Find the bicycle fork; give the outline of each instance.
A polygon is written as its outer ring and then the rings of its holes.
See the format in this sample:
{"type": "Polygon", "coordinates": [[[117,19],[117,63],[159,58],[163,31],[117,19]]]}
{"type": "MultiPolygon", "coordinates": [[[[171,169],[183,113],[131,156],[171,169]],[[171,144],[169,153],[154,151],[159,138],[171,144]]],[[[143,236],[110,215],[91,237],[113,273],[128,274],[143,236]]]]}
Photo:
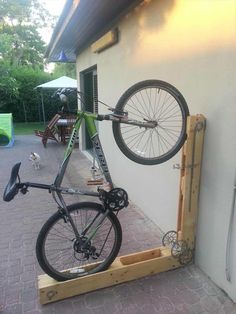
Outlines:
{"type": "MultiPolygon", "coordinates": [[[[108,209],[103,213],[98,213],[93,219],[85,228],[82,232],[81,235],[78,231],[73,219],[68,211],[65,214],[66,218],[67,216],[68,221],[71,225],[75,235],[76,239],[82,244],[81,248],[84,250],[96,234],[99,229],[102,225],[104,221],[108,215],[110,211],[108,209]],[[82,241],[81,239],[86,236],[86,241],[82,241]],[[92,226],[93,226],[96,221],[96,225],[94,226],[92,230],[90,230],[92,226]],[[98,221],[97,220],[100,215],[102,215],[98,221]],[[86,234],[89,233],[88,235],[86,234]]],[[[111,226],[109,231],[108,232],[106,239],[103,246],[103,248],[109,235],[111,230],[112,226],[111,226]]]]}
{"type": "Polygon", "coordinates": [[[80,235],[79,233],[70,214],[67,216],[70,223],[75,233],[76,237],[75,243],[75,247],[79,248],[79,252],[86,254],[88,259],[89,254],[93,259],[98,259],[101,254],[104,248],[109,237],[110,233],[112,229],[112,225],[111,225],[101,246],[98,252],[96,247],[92,245],[91,241],[95,236],[97,232],[103,224],[104,220],[105,220],[109,213],[109,212],[108,208],[104,213],[98,213],[93,219],[85,228],[80,235]],[[102,216],[99,218],[100,214],[102,216]]]}

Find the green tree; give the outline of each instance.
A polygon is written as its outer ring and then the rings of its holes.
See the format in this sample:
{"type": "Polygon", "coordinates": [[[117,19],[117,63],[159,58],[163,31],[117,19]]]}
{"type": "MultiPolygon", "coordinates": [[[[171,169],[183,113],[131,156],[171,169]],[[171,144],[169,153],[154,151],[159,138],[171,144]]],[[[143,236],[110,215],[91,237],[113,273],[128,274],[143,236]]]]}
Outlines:
{"type": "Polygon", "coordinates": [[[51,25],[54,19],[49,12],[44,9],[38,0],[0,0],[0,58],[15,66],[22,65],[39,66],[43,67],[43,56],[45,49],[45,44],[41,38],[38,31],[40,28],[51,25]]]}
{"type": "Polygon", "coordinates": [[[3,25],[9,25],[13,26],[18,25],[34,25],[38,29],[49,25],[55,22],[55,18],[44,8],[40,1],[36,0],[0,0],[0,23],[3,25]]]}
{"type": "Polygon", "coordinates": [[[4,27],[4,32],[0,33],[0,55],[2,59],[6,61],[10,64],[15,66],[22,65],[29,65],[34,67],[38,65],[42,68],[43,66],[43,58],[45,49],[45,45],[38,33],[36,29],[32,26],[26,26],[18,25],[13,27],[11,26],[4,27]]]}
{"type": "MultiPolygon", "coordinates": [[[[39,34],[40,28],[49,27],[54,21],[54,17],[49,14],[42,6],[40,0],[0,0],[0,113],[7,112],[12,112],[14,121],[39,121],[41,116],[40,107],[40,95],[34,88],[38,85],[57,77],[43,71],[44,62],[43,57],[45,49],[45,44],[39,34]]],[[[46,119],[50,119],[58,110],[58,105],[55,101],[51,99],[51,90],[48,95],[44,95],[46,119]]],[[[71,66],[65,66],[66,71],[65,75],[71,71],[71,66]]]]}
{"type": "MultiPolygon", "coordinates": [[[[2,105],[0,108],[0,113],[7,112],[13,113],[13,118],[15,122],[29,122],[38,121],[42,119],[41,105],[40,93],[34,88],[37,86],[55,78],[50,74],[43,71],[39,68],[33,68],[28,66],[8,67],[8,73],[6,73],[6,77],[10,78],[14,82],[16,87],[15,94],[12,93],[12,89],[9,85],[9,91],[7,95],[6,92],[7,90],[5,85],[1,90],[1,79],[0,82],[0,96],[2,95],[1,92],[5,93],[4,103],[2,100],[2,105]]],[[[50,119],[59,109],[58,104],[51,98],[52,92],[51,90],[44,95],[46,119],[50,119]]]]}
{"type": "Polygon", "coordinates": [[[13,105],[13,116],[15,121],[39,121],[40,119],[39,109],[40,109],[40,96],[35,87],[54,78],[50,74],[43,71],[38,68],[34,69],[30,67],[26,66],[19,66],[14,68],[12,71],[12,75],[16,80],[18,84],[18,88],[19,96],[16,101],[13,105]]]}
{"type": "Polygon", "coordinates": [[[17,80],[11,75],[11,68],[9,68],[9,65],[0,60],[0,109],[6,107],[8,103],[19,96],[17,80]]]}
{"type": "Polygon", "coordinates": [[[43,71],[45,44],[39,34],[39,29],[49,25],[52,21],[50,14],[43,8],[38,0],[0,0],[0,112],[13,112],[14,121],[39,121],[38,96],[34,87],[51,79],[51,76],[43,71]]]}

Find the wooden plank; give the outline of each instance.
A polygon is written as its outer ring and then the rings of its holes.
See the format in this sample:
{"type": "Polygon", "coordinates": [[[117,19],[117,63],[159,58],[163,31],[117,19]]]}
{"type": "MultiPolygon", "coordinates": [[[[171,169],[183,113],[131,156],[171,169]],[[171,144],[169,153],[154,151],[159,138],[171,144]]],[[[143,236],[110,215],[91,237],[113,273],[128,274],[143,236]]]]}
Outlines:
{"type": "Polygon", "coordinates": [[[170,250],[167,248],[161,247],[156,249],[144,252],[137,253],[117,258],[116,259],[108,270],[98,273],[75,279],[63,282],[58,282],[46,275],[39,276],[38,285],[39,289],[40,301],[41,304],[45,304],[88,292],[122,283],[146,276],[177,268],[180,266],[179,262],[171,256],[170,250]],[[122,260],[128,262],[127,266],[123,264],[122,260]],[[155,256],[159,251],[160,256],[156,257],[155,256]],[[146,254],[147,260],[142,260],[146,254]],[[140,256],[141,261],[137,261],[139,256],[140,256]],[[131,260],[136,261],[131,264],[131,260]],[[150,258],[151,254],[155,257],[150,258]]]}
{"type": "Polygon", "coordinates": [[[135,253],[127,256],[121,257],[120,258],[121,263],[124,265],[128,265],[143,261],[152,259],[156,257],[160,257],[161,255],[161,250],[159,249],[154,249],[152,250],[141,252],[137,254],[135,253]]]}
{"type": "Polygon", "coordinates": [[[181,211],[182,215],[180,219],[182,223],[178,222],[178,231],[181,231],[181,235],[182,239],[186,241],[191,249],[193,249],[195,244],[195,234],[197,215],[198,202],[198,198],[200,186],[200,180],[201,164],[203,144],[205,125],[205,119],[203,115],[198,115],[189,117],[187,131],[188,137],[184,148],[185,152],[184,173],[184,180],[182,188],[183,198],[181,211]]]}
{"type": "Polygon", "coordinates": [[[178,209],[177,224],[177,238],[178,240],[182,240],[182,233],[181,233],[183,222],[183,197],[185,189],[185,170],[186,150],[186,146],[187,146],[186,142],[188,141],[189,137],[188,130],[189,132],[188,124],[189,126],[189,117],[187,123],[187,128],[186,132],[187,134],[187,138],[183,146],[182,151],[180,169],[180,174],[179,193],[178,209]]]}
{"type": "Polygon", "coordinates": [[[190,176],[189,165],[191,164],[192,154],[193,132],[195,124],[195,117],[190,116],[189,118],[188,116],[187,127],[187,138],[182,150],[181,170],[180,175],[180,190],[178,216],[177,230],[178,234],[178,240],[183,240],[183,236],[186,241],[186,239],[185,234],[182,232],[186,224],[186,212],[188,211],[189,197],[189,188],[191,180],[190,176]],[[179,236],[181,233],[181,239],[179,236]]]}

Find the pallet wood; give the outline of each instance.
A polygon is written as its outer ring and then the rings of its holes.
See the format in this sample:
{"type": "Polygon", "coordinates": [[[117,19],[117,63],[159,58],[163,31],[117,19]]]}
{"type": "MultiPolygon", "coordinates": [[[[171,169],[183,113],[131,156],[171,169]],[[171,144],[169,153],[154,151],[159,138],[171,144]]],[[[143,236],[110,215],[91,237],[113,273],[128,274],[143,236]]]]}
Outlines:
{"type": "Polygon", "coordinates": [[[60,115],[58,114],[56,114],[50,121],[46,127],[44,131],[34,130],[36,136],[38,136],[42,138],[42,142],[45,148],[48,140],[49,139],[53,140],[57,142],[58,142],[58,140],[55,135],[56,135],[57,131],[56,125],[59,119],[60,119],[60,115]]]}
{"type": "Polygon", "coordinates": [[[179,240],[183,240],[187,242],[189,248],[193,250],[195,245],[195,234],[197,215],[198,201],[200,185],[200,180],[201,164],[203,144],[205,125],[205,119],[203,115],[197,115],[195,116],[190,116],[188,120],[187,127],[188,140],[186,141],[182,150],[182,158],[180,178],[179,205],[178,210],[178,214],[177,231],[179,240]]]}
{"type": "MultiPolygon", "coordinates": [[[[123,256],[117,257],[108,270],[102,272],[71,280],[64,282],[58,282],[46,275],[42,275],[38,277],[38,284],[40,300],[40,304],[46,304],[99,289],[111,286],[143,277],[177,268],[182,266],[177,259],[172,256],[170,248],[166,247],[159,247],[153,249],[123,256]]],[[[180,169],[180,189],[178,209],[177,228],[178,240],[185,240],[190,249],[194,249],[194,243],[196,224],[200,179],[201,161],[205,123],[205,118],[201,115],[188,117],[187,134],[187,139],[182,150],[182,161],[180,169]],[[196,136],[195,134],[196,127],[197,129],[196,136]]]]}
{"type": "Polygon", "coordinates": [[[161,246],[160,248],[156,249],[128,255],[116,258],[110,268],[106,271],[90,275],[84,277],[63,282],[58,282],[46,275],[39,276],[39,281],[40,303],[45,304],[92,291],[129,281],[146,276],[177,268],[180,266],[177,260],[171,256],[170,249],[161,246]]]}

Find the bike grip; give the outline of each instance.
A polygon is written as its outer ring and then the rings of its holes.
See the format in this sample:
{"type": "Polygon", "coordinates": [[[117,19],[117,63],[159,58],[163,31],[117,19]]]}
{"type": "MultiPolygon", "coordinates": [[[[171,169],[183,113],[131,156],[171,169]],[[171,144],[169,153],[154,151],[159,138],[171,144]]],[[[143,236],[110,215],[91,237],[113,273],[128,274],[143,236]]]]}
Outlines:
{"type": "Polygon", "coordinates": [[[110,120],[110,116],[108,115],[102,115],[98,114],[97,116],[97,120],[100,121],[106,120],[110,120]]]}

